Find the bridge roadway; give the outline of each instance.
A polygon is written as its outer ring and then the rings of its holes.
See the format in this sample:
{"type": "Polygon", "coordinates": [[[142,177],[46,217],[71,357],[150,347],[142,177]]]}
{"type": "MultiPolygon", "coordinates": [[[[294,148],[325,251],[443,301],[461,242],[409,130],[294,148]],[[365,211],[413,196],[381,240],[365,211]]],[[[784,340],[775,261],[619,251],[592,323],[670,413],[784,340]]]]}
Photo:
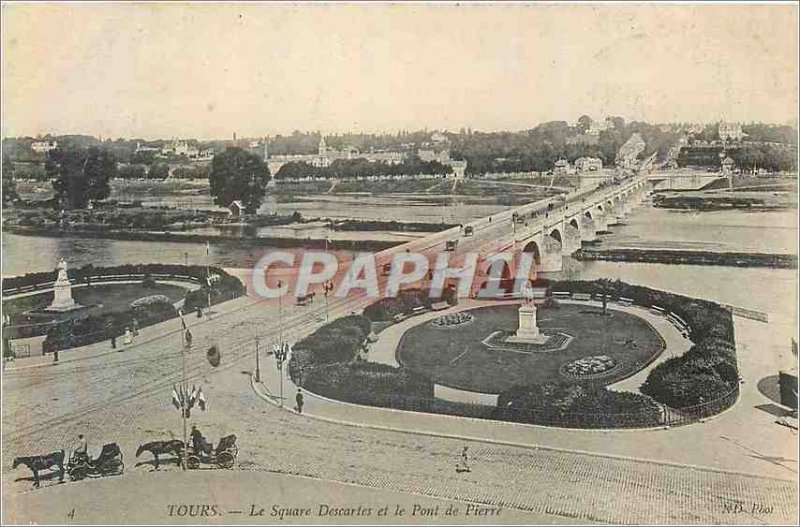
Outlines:
{"type": "MultiPolygon", "coordinates": [[[[605,231],[609,225],[617,223],[632,207],[643,199],[646,186],[646,176],[638,176],[601,189],[582,190],[567,194],[566,198],[552,197],[508,210],[495,215],[443,231],[376,253],[375,257],[378,267],[391,263],[393,256],[404,251],[424,253],[431,260],[445,248],[447,242],[457,240],[458,244],[451,259],[451,267],[463,261],[463,256],[471,252],[477,252],[482,261],[498,252],[533,249],[536,253],[536,271],[541,272],[561,271],[561,258],[579,248],[581,241],[595,240],[597,232],[605,231]],[[571,218],[578,227],[579,242],[570,246],[564,243],[564,233],[571,227],[568,222],[571,218]],[[464,236],[464,230],[471,226],[474,232],[473,236],[464,236]],[[520,218],[521,223],[514,223],[514,218],[520,218]]],[[[488,262],[479,267],[478,275],[486,276],[488,272],[488,262]]],[[[514,272],[514,261],[509,271],[514,272]]]]}

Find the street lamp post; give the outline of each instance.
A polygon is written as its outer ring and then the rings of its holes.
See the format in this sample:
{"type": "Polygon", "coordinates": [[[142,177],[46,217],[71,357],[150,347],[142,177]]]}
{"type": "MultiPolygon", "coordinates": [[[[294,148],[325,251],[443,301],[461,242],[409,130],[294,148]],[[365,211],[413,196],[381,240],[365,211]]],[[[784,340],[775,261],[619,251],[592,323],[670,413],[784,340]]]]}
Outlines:
{"type": "MultiPolygon", "coordinates": [[[[279,345],[283,343],[282,333],[283,329],[282,314],[282,294],[278,295],[279,307],[279,345]]],[[[282,282],[283,281],[279,280],[277,285],[279,290],[282,286],[282,282]]]]}
{"type": "Polygon", "coordinates": [[[283,365],[291,350],[291,346],[287,343],[282,342],[279,344],[273,345],[273,353],[276,359],[276,364],[279,371],[280,381],[280,399],[279,406],[283,408],[283,402],[284,398],[283,393],[283,365]]]}
{"type": "Polygon", "coordinates": [[[325,319],[327,323],[329,319],[328,300],[329,293],[334,290],[334,285],[332,281],[330,281],[323,284],[324,297],[325,303],[325,319]]]}
{"type": "Polygon", "coordinates": [[[259,341],[258,337],[256,337],[255,342],[255,357],[256,365],[255,376],[255,380],[256,382],[260,382],[260,375],[259,352],[259,341]]]}
{"type": "Polygon", "coordinates": [[[188,401],[186,400],[187,386],[186,356],[192,346],[192,336],[184,321],[182,310],[177,310],[183,326],[181,333],[182,345],[181,353],[182,375],[180,400],[183,434],[183,441],[182,470],[188,470],[188,443],[187,420],[187,407],[188,401]]]}

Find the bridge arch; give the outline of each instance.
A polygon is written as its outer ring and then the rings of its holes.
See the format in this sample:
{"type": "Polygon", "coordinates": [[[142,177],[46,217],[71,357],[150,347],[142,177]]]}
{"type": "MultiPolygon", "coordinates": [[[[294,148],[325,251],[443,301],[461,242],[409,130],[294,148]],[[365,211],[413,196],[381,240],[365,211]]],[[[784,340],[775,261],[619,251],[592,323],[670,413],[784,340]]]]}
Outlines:
{"type": "Polygon", "coordinates": [[[549,236],[554,239],[563,244],[563,238],[561,233],[559,229],[555,228],[550,231],[549,236]]]}
{"type": "Polygon", "coordinates": [[[542,260],[539,246],[536,241],[531,241],[523,247],[523,252],[527,253],[531,253],[533,258],[534,268],[541,267],[542,260]]]}
{"type": "Polygon", "coordinates": [[[590,210],[587,210],[584,214],[585,217],[589,219],[593,219],[593,217],[590,210]]]}
{"type": "Polygon", "coordinates": [[[579,224],[577,220],[577,218],[573,218],[568,224],[576,229],[580,230],[579,224]]]}

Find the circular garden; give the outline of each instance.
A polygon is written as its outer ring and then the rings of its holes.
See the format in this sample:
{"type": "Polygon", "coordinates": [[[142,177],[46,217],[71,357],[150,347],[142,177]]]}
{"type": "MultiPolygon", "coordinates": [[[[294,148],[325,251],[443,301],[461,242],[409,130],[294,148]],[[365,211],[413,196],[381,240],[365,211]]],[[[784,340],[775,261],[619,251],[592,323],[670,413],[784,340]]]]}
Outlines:
{"type": "Polygon", "coordinates": [[[567,345],[561,349],[555,348],[540,352],[498,344],[497,333],[513,334],[518,326],[518,305],[506,305],[478,308],[463,312],[470,315],[469,323],[457,325],[457,330],[431,323],[423,323],[407,330],[397,348],[397,359],[405,367],[428,377],[437,384],[475,392],[499,394],[514,386],[544,384],[559,379],[566,382],[587,381],[599,387],[608,385],[635,374],[660,355],[664,348],[664,341],[655,329],[642,318],[626,312],[610,310],[604,315],[601,308],[577,304],[539,307],[537,315],[540,331],[547,335],[571,337],[567,345]]]}

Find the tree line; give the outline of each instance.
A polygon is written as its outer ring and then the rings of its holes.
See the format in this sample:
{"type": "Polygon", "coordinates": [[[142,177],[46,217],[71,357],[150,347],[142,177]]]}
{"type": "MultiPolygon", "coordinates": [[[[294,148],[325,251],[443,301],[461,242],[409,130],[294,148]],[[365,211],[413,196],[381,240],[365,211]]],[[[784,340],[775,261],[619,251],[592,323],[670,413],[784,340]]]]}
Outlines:
{"type": "Polygon", "coordinates": [[[437,161],[423,161],[417,157],[410,157],[399,163],[393,164],[381,162],[372,162],[363,158],[344,160],[336,160],[326,167],[315,166],[305,162],[289,162],[282,166],[275,174],[276,180],[289,180],[307,177],[315,177],[329,179],[337,178],[342,179],[375,176],[396,176],[422,174],[433,175],[446,175],[452,173],[452,168],[437,161]]]}

